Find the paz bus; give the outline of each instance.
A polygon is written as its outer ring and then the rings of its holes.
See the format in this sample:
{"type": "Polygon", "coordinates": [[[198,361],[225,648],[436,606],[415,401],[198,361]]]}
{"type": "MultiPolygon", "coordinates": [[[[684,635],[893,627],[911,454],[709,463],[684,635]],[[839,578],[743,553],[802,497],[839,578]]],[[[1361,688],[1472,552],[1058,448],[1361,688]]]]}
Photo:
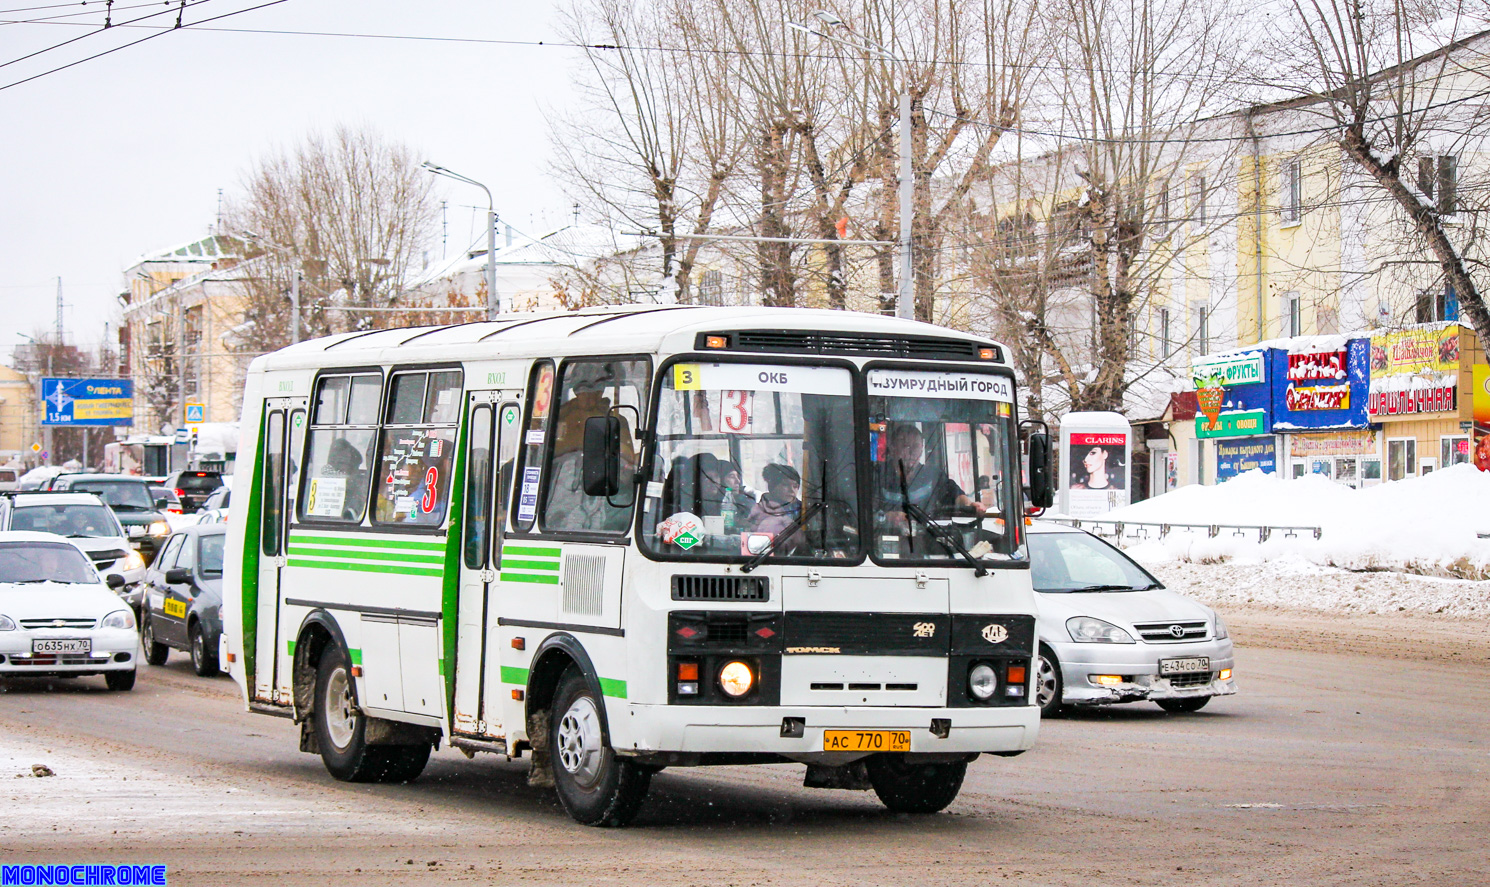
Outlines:
{"type": "Polygon", "coordinates": [[[492,321],[342,334],[300,343],[254,360],[247,375],[235,489],[247,492],[231,526],[223,609],[226,663],[250,711],[294,719],[302,752],[317,753],[338,780],[400,782],[417,778],[436,746],[530,758],[529,782],[551,787],[579,823],[620,826],[638,812],[652,774],[666,767],[794,761],[806,766],[806,786],[873,790],[892,811],[937,812],[956,798],[968,763],[982,753],[1013,756],[1033,746],[1040,717],[1030,692],[1036,616],[1025,539],[1024,507],[1050,503],[1048,435],[1019,420],[1014,375],[999,343],[929,325],[837,310],[634,307],[502,316],[492,321]]]}

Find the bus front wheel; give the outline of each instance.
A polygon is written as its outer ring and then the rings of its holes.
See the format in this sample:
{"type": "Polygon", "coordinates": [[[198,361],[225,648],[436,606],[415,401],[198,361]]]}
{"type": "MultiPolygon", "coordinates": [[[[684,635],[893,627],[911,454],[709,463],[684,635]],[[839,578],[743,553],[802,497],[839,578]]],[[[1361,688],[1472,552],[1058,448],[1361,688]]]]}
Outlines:
{"type": "Polygon", "coordinates": [[[562,805],[574,820],[582,824],[609,827],[625,825],[635,816],[644,800],[650,784],[651,771],[616,755],[606,743],[601,720],[602,699],[597,696],[577,670],[571,668],[560,681],[554,700],[549,731],[549,749],[556,790],[562,805]]]}
{"type": "Polygon", "coordinates": [[[866,761],[869,780],[877,796],[889,810],[899,813],[927,814],[939,812],[953,802],[959,792],[965,776],[967,763],[963,761],[939,763],[924,763],[912,761],[898,753],[881,753],[870,756],[866,761]]]}
{"type": "Polygon", "coordinates": [[[338,780],[354,782],[408,782],[418,777],[427,763],[432,747],[427,743],[416,745],[368,745],[366,741],[368,718],[359,708],[348,656],[339,646],[332,644],[324,652],[318,664],[315,691],[314,725],[319,749],[327,770],[338,780]]]}

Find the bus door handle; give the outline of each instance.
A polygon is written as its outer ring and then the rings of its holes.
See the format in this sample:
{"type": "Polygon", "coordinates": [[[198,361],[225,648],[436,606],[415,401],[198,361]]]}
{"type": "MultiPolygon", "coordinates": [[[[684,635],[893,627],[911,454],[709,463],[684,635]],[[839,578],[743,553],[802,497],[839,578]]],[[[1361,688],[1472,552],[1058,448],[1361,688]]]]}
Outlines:
{"type": "Polygon", "coordinates": [[[488,584],[494,583],[497,579],[497,572],[489,568],[480,570],[479,578],[481,582],[488,584]]]}
{"type": "Polygon", "coordinates": [[[287,555],[281,554],[273,558],[273,563],[276,568],[282,569],[287,566],[288,559],[287,555]]]}

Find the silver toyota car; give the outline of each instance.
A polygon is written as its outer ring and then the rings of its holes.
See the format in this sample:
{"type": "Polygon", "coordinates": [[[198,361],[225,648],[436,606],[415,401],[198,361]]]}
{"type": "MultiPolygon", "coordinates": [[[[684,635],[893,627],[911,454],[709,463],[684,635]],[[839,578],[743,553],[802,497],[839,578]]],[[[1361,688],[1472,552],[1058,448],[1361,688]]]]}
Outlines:
{"type": "Polygon", "coordinates": [[[1085,706],[1151,700],[1169,712],[1195,712],[1215,697],[1236,693],[1233,645],[1222,618],[1212,609],[1164,588],[1154,577],[1117,548],[1085,531],[1037,520],[1029,529],[1032,574],[1039,607],[1036,697],[1044,716],[1058,714],[1064,706],[1085,706]]]}

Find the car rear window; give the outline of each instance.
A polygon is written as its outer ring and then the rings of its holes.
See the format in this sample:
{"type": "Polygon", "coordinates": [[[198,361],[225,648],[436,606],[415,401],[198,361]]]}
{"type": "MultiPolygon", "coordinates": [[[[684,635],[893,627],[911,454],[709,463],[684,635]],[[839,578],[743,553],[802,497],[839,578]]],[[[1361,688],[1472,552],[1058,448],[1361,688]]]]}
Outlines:
{"type": "Polygon", "coordinates": [[[210,491],[222,486],[220,476],[215,474],[198,475],[194,474],[183,474],[179,476],[177,485],[179,489],[198,491],[204,490],[210,491]]]}
{"type": "Polygon", "coordinates": [[[141,483],[101,481],[79,481],[68,486],[69,490],[77,492],[88,492],[96,494],[108,505],[118,510],[133,511],[149,511],[154,509],[154,502],[145,484],[141,483]]]}
{"type": "Polygon", "coordinates": [[[71,584],[98,584],[98,574],[81,551],[68,543],[28,542],[0,543],[0,583],[30,583],[53,582],[71,584]]]}

